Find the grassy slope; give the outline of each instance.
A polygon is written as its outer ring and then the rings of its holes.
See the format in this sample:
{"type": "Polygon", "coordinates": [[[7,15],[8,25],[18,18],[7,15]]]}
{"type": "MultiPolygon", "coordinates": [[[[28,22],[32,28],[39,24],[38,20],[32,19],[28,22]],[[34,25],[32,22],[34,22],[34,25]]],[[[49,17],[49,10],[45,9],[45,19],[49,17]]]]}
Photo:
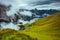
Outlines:
{"type": "Polygon", "coordinates": [[[38,38],[38,40],[60,40],[60,12],[55,13],[57,14],[53,14],[53,15],[48,17],[42,18],[38,20],[30,26],[28,27],[31,27],[26,30],[24,30],[26,31],[22,33],[24,33],[31,36],[31,37],[38,38]]]}
{"type": "Polygon", "coordinates": [[[5,30],[0,30],[0,40],[35,40],[35,38],[31,38],[30,36],[23,34],[18,31],[17,31],[10,29],[3,29],[5,30]]]}
{"type": "Polygon", "coordinates": [[[41,40],[60,40],[60,12],[59,12],[55,14],[54,14],[51,16],[39,19],[34,23],[29,26],[29,28],[23,31],[20,30],[20,31],[11,30],[11,29],[0,30],[0,40],[38,40],[36,39],[41,40]]]}

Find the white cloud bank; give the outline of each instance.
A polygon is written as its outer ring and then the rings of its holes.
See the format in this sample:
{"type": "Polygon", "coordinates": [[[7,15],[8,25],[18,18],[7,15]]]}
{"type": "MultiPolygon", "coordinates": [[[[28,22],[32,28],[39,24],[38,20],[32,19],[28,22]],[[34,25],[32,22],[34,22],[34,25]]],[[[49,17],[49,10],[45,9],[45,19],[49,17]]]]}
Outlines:
{"type": "Polygon", "coordinates": [[[22,12],[19,12],[23,15],[30,16],[32,16],[32,12],[26,11],[22,12]]]}
{"type": "Polygon", "coordinates": [[[11,28],[12,29],[19,30],[21,28],[19,27],[16,25],[15,25],[12,23],[6,24],[8,23],[1,23],[0,26],[1,24],[1,29],[11,28]]]}

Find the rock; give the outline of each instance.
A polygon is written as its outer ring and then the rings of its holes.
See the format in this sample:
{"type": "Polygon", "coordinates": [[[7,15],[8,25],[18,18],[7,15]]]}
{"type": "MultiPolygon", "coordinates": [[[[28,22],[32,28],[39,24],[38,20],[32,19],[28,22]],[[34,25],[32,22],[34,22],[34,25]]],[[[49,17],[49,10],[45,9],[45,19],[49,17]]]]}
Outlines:
{"type": "Polygon", "coordinates": [[[2,22],[9,21],[9,17],[7,16],[6,11],[10,9],[9,7],[11,6],[8,6],[0,4],[0,22],[4,21],[2,22]]]}

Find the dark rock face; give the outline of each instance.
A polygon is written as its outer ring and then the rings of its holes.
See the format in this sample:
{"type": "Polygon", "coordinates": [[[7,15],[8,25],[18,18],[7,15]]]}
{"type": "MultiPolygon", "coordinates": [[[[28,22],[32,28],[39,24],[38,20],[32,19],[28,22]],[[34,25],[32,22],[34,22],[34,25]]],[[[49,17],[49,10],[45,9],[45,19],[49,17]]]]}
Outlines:
{"type": "Polygon", "coordinates": [[[21,18],[26,21],[29,21],[35,18],[41,18],[49,16],[59,11],[59,10],[52,9],[48,10],[39,10],[35,8],[36,9],[27,10],[29,9],[19,9],[19,13],[20,12],[28,11],[32,13],[32,16],[21,15],[21,14],[19,15],[23,16],[21,18]]]}
{"type": "Polygon", "coordinates": [[[6,11],[10,11],[9,10],[11,6],[10,5],[8,6],[0,4],[0,22],[2,20],[7,21],[11,21],[12,19],[15,23],[16,22],[20,19],[24,20],[25,21],[29,21],[35,18],[41,18],[46,17],[50,15],[55,13],[56,12],[58,11],[56,10],[51,10],[53,9],[47,10],[40,10],[36,9],[36,8],[31,10],[25,9],[19,9],[19,11],[15,14],[13,15],[15,16],[10,16],[9,18],[6,14],[6,11]],[[28,11],[32,13],[32,16],[29,16],[23,15],[19,12],[23,11],[21,12],[26,11],[28,11]]]}
{"type": "Polygon", "coordinates": [[[8,11],[10,7],[11,6],[7,6],[0,4],[0,21],[4,21],[2,20],[7,21],[9,20],[9,18],[6,14],[6,11],[8,11]]]}

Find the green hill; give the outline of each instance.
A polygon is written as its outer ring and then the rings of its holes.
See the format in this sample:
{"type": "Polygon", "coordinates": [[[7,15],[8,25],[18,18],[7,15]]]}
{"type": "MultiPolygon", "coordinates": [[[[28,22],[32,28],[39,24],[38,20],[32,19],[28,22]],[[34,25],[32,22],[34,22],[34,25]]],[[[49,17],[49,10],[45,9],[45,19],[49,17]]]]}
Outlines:
{"type": "Polygon", "coordinates": [[[18,31],[10,29],[3,29],[5,30],[0,30],[0,40],[34,40],[36,39],[29,36],[30,35],[23,34],[18,31]]]}
{"type": "Polygon", "coordinates": [[[28,26],[29,27],[25,30],[19,30],[17,31],[9,29],[0,30],[0,40],[60,40],[60,12],[58,12],[48,17],[43,18],[36,20],[37,21],[28,26]]]}
{"type": "Polygon", "coordinates": [[[26,31],[25,29],[25,34],[32,36],[30,37],[38,38],[38,40],[60,40],[60,12],[58,12],[48,17],[42,18],[37,20],[36,22],[29,26],[29,27],[26,31]]]}

